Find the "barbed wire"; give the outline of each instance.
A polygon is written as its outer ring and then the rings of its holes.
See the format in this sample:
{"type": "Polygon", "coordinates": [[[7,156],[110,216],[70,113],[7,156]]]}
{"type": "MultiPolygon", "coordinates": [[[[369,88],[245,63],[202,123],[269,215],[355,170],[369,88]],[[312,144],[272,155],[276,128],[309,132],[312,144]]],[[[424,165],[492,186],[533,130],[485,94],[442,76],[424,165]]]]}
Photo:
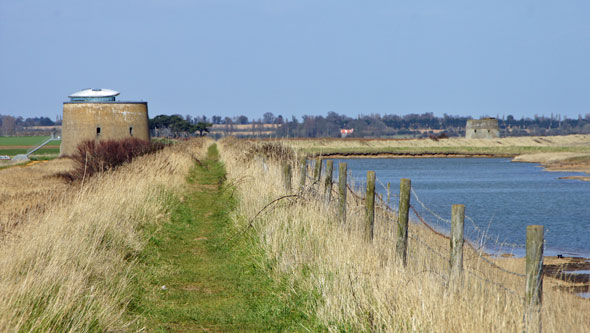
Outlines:
{"type": "Polygon", "coordinates": [[[498,265],[492,261],[483,256],[483,254],[479,251],[477,251],[478,257],[490,265],[499,270],[505,273],[520,277],[526,277],[526,275],[508,270],[498,265]]]}
{"type": "Polygon", "coordinates": [[[437,231],[424,220],[417,211],[411,204],[410,207],[414,213],[421,223],[425,225],[430,231],[438,235],[448,239],[449,237],[437,231]]]}
{"type": "Polygon", "coordinates": [[[426,206],[420,199],[414,189],[415,188],[411,188],[411,192],[412,194],[415,198],[418,203],[427,211],[432,215],[438,219],[450,225],[451,223],[452,222],[448,219],[446,219],[436,213],[426,206]]]}
{"type": "Polygon", "coordinates": [[[514,295],[516,297],[524,301],[524,297],[522,296],[516,291],[503,285],[503,284],[496,282],[480,276],[475,273],[476,272],[466,268],[465,267],[464,272],[468,273],[478,279],[482,281],[495,286],[514,295]]]}
{"type": "Polygon", "coordinates": [[[448,262],[449,258],[444,254],[443,254],[436,250],[431,247],[424,242],[420,240],[417,236],[414,236],[409,234],[407,237],[416,241],[422,245],[428,250],[440,257],[444,260],[448,262]]]}
{"type": "MultiPolygon", "coordinates": [[[[489,236],[483,231],[479,228],[475,222],[470,216],[466,215],[465,218],[471,223],[473,227],[479,235],[480,238],[489,240],[493,242],[498,242],[498,240],[493,238],[489,236]]],[[[509,246],[513,248],[525,248],[525,245],[513,243],[503,242],[500,244],[504,245],[509,246]]],[[[479,246],[482,247],[483,245],[479,246]]]]}
{"type": "MultiPolygon", "coordinates": [[[[481,246],[477,246],[466,240],[467,243],[476,251],[477,257],[499,271],[519,277],[526,277],[526,275],[508,270],[498,265],[484,256],[481,246]]],[[[439,257],[448,263],[449,258],[448,255],[441,253],[430,246],[416,236],[408,235],[409,238],[420,244],[427,250],[439,257]]],[[[423,209],[439,220],[449,224],[452,222],[448,219],[444,218],[428,207],[422,202],[413,187],[411,191],[415,199],[423,209]]],[[[311,184],[307,185],[299,191],[300,195],[306,192],[317,196],[320,192],[315,188],[322,182],[306,174],[306,178],[312,180],[311,184]]],[[[434,229],[430,224],[425,221],[414,206],[409,205],[418,220],[432,232],[448,239],[449,237],[434,229]]],[[[478,276],[475,272],[470,269],[464,269],[470,274],[481,280],[495,285],[513,294],[518,295],[515,291],[499,283],[478,276]]],[[[477,233],[483,238],[493,240],[482,231],[471,217],[466,216],[477,233]]],[[[375,193],[377,198],[387,212],[395,212],[379,193],[375,193]]],[[[359,195],[347,183],[347,188],[351,193],[355,199],[362,202],[366,199],[359,195]]],[[[502,243],[521,248],[523,246],[518,244],[502,243]]],[[[385,189],[386,187],[380,180],[379,182],[385,189]]]]}
{"type": "MultiPolygon", "coordinates": [[[[465,240],[476,252],[479,258],[483,259],[486,262],[495,268],[496,268],[506,273],[514,275],[520,277],[525,277],[525,275],[511,271],[505,269],[488,259],[484,257],[482,251],[475,246],[470,242],[466,240],[465,240]]],[[[437,231],[433,228],[419,215],[417,211],[414,207],[410,205],[414,213],[423,224],[430,230],[435,233],[448,239],[448,236],[445,235],[437,231]]]]}
{"type": "MultiPolygon", "coordinates": [[[[442,216],[438,214],[423,203],[418,196],[414,188],[411,188],[411,191],[414,197],[421,207],[433,216],[439,220],[447,224],[451,224],[451,221],[442,217],[442,216]]],[[[497,242],[498,240],[491,237],[486,234],[475,222],[470,216],[466,215],[465,217],[471,224],[475,230],[479,238],[488,240],[492,242],[497,242]]],[[[521,244],[503,242],[501,247],[505,246],[509,246],[513,248],[524,248],[525,246],[521,244]]],[[[484,245],[481,245],[473,248],[480,248],[484,245]]],[[[484,242],[480,242],[480,244],[484,242]]]]}

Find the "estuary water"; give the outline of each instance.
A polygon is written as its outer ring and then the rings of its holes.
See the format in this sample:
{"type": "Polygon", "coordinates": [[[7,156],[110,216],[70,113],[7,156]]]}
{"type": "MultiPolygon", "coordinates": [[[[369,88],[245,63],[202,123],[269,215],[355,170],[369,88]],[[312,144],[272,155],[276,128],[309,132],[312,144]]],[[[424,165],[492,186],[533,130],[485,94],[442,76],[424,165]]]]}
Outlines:
{"type": "Polygon", "coordinates": [[[376,171],[378,192],[385,198],[387,181],[391,183],[391,206],[398,207],[399,178],[411,178],[412,187],[419,199],[427,208],[423,207],[413,195],[410,202],[425,220],[439,230],[448,234],[452,204],[465,204],[467,217],[465,223],[465,236],[474,243],[483,246],[491,253],[511,253],[518,256],[523,256],[527,225],[536,224],[545,225],[546,255],[582,256],[590,258],[590,183],[578,180],[558,179],[562,177],[581,174],[569,172],[545,172],[539,165],[531,163],[516,163],[504,158],[412,158],[408,159],[335,159],[334,170],[338,170],[338,162],[347,162],[349,171],[358,184],[365,182],[367,170],[376,171]]]}

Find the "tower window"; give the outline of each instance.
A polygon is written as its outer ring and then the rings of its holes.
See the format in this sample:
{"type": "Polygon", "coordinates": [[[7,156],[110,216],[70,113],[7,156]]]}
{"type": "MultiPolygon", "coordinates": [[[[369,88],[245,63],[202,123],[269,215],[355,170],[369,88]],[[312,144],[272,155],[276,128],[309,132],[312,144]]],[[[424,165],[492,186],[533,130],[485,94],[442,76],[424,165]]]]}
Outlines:
{"type": "Polygon", "coordinates": [[[96,134],[98,137],[101,133],[101,129],[102,128],[98,127],[96,129],[96,134]]]}
{"type": "Polygon", "coordinates": [[[129,127],[129,132],[130,136],[133,136],[133,127],[129,127]]]}

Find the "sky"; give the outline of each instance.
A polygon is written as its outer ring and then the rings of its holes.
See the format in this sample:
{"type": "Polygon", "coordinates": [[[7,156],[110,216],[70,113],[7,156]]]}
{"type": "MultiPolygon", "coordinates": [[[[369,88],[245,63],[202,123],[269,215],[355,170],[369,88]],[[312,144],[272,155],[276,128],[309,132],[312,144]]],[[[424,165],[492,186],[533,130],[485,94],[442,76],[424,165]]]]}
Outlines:
{"type": "Polygon", "coordinates": [[[306,115],[324,115],[331,111],[347,115],[432,113],[478,117],[512,115],[518,118],[557,114],[573,118],[590,112],[590,1],[502,0],[429,1],[269,0],[172,0],[64,1],[0,0],[0,114],[28,117],[46,116],[55,119],[68,95],[86,88],[109,88],[120,92],[119,100],[148,101],[150,118],[160,114],[234,117],[242,114],[255,119],[268,112],[288,118],[306,115]]]}

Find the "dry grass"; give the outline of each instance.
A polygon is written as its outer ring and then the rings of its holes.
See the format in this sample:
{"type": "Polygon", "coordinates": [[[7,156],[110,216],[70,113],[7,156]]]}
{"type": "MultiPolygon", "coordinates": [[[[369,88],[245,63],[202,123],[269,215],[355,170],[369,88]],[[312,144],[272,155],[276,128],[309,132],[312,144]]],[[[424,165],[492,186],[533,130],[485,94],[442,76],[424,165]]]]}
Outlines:
{"type": "MultiPolygon", "coordinates": [[[[408,266],[404,268],[395,258],[394,219],[381,212],[377,217],[374,243],[370,244],[362,240],[361,233],[364,210],[362,205],[349,195],[348,222],[346,226],[339,225],[333,207],[326,205],[309,193],[305,198],[294,201],[282,200],[266,211],[254,223],[254,228],[277,272],[287,274],[293,283],[314,291],[318,296],[317,306],[309,306],[330,330],[369,331],[500,332],[523,330],[523,308],[524,280],[520,277],[504,273],[484,262],[473,249],[466,248],[463,287],[456,291],[449,287],[452,283],[448,277],[448,241],[415,224],[411,224],[408,254],[409,258],[408,266]]],[[[254,143],[230,141],[222,145],[222,156],[225,160],[231,181],[238,186],[239,207],[234,217],[235,223],[242,227],[268,203],[284,194],[279,165],[271,159],[245,159],[244,154],[254,143]]],[[[587,319],[590,309],[590,301],[554,289],[552,280],[546,277],[545,284],[543,316],[543,328],[548,331],[569,332],[590,331],[590,323],[587,319]]],[[[523,260],[496,260],[508,268],[523,274],[523,260]]],[[[296,173],[292,179],[299,180],[296,173]]]]}
{"type": "Polygon", "coordinates": [[[68,192],[69,186],[61,179],[54,175],[69,170],[73,167],[72,161],[68,159],[57,159],[55,160],[38,162],[31,165],[32,162],[0,170],[0,239],[8,232],[12,231],[16,226],[21,224],[33,216],[41,215],[50,206],[54,205],[62,199],[68,192]]]}
{"type": "Polygon", "coordinates": [[[128,329],[133,318],[126,318],[124,314],[132,295],[130,274],[134,259],[141,251],[146,241],[145,228],[153,228],[166,219],[165,208],[167,197],[183,188],[188,170],[194,163],[194,155],[201,151],[202,144],[192,142],[173,146],[155,154],[141,157],[115,171],[94,176],[83,184],[67,185],[50,175],[70,168],[68,160],[58,160],[23,168],[16,167],[0,171],[2,206],[2,222],[4,239],[0,243],[0,331],[120,331],[128,329]]]}
{"type": "Polygon", "coordinates": [[[455,137],[436,141],[431,139],[358,139],[354,138],[344,139],[281,139],[283,143],[294,148],[299,149],[318,151],[334,149],[369,148],[440,147],[550,147],[571,147],[590,146],[590,135],[568,135],[564,136],[548,136],[540,137],[536,136],[520,137],[510,137],[495,139],[468,139],[455,137]]]}

